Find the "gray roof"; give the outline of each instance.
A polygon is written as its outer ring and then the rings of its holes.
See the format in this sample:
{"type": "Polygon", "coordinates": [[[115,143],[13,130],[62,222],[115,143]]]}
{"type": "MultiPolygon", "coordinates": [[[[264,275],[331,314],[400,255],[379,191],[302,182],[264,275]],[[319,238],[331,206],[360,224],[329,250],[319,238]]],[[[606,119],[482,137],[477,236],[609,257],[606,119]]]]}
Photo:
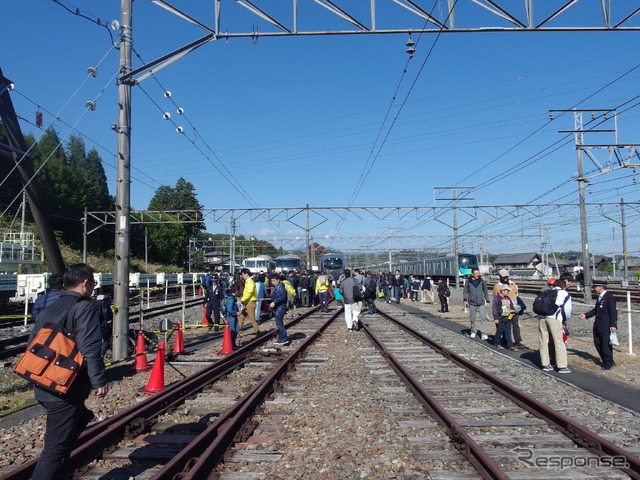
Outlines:
{"type": "Polygon", "coordinates": [[[497,256],[493,263],[497,266],[500,265],[527,265],[533,262],[536,258],[540,259],[537,253],[521,253],[519,254],[502,254],[497,256]]]}

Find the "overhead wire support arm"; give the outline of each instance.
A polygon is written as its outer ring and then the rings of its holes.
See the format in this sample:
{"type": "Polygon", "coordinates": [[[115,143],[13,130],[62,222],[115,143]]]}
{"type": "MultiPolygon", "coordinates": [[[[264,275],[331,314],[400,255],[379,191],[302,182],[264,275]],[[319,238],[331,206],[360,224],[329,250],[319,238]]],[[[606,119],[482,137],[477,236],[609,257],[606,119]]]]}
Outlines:
{"type": "Polygon", "coordinates": [[[192,51],[207,43],[218,39],[217,33],[211,33],[203,37],[173,51],[143,66],[129,72],[119,78],[119,82],[124,83],[132,83],[137,84],[188,54],[192,51]],[[148,73],[135,78],[144,72],[148,73]],[[157,66],[159,68],[153,68],[157,66]]]}
{"type": "Polygon", "coordinates": [[[288,33],[292,33],[291,30],[286,27],[255,5],[248,0],[236,0],[237,4],[242,6],[266,21],[275,26],[283,31],[288,33]]]}
{"type": "Polygon", "coordinates": [[[356,26],[365,31],[370,31],[370,29],[350,15],[345,11],[341,8],[329,0],[314,0],[314,2],[356,26]]]}
{"type": "Polygon", "coordinates": [[[483,3],[479,0],[471,0],[471,1],[493,13],[498,16],[522,28],[527,28],[527,26],[515,17],[509,13],[492,0],[485,0],[487,4],[491,5],[491,7],[483,3]]]}
{"type": "Polygon", "coordinates": [[[440,29],[445,30],[450,29],[445,24],[439,21],[418,5],[410,0],[391,0],[395,3],[422,18],[433,24],[440,29]]]}

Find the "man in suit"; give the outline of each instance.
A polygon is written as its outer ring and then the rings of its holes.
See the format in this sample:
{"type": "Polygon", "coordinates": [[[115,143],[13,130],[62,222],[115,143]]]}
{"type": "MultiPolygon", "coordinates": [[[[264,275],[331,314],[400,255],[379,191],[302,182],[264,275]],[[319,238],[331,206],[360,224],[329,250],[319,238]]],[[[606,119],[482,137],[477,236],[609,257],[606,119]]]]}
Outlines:
{"type": "Polygon", "coordinates": [[[579,315],[578,319],[585,319],[595,316],[595,320],[593,326],[594,343],[603,363],[602,368],[609,371],[616,364],[613,360],[613,349],[610,343],[610,333],[617,331],[617,318],[616,301],[614,297],[611,293],[606,291],[606,283],[599,281],[593,281],[593,289],[598,296],[595,308],[584,314],[579,315]]]}

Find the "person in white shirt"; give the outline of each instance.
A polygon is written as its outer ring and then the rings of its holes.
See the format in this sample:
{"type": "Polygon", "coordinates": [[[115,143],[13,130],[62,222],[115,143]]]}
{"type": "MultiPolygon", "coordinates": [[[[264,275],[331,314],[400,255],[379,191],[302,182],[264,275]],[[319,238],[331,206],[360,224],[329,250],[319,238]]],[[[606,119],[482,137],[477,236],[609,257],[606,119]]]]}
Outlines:
{"type": "Polygon", "coordinates": [[[543,371],[553,371],[554,369],[550,362],[549,348],[550,336],[553,340],[556,363],[559,373],[572,373],[568,366],[566,346],[563,337],[563,326],[569,318],[571,314],[571,298],[569,294],[566,290],[567,286],[565,280],[560,279],[555,282],[553,290],[557,290],[555,304],[557,308],[554,314],[549,316],[539,316],[539,323],[540,357],[543,371]]]}

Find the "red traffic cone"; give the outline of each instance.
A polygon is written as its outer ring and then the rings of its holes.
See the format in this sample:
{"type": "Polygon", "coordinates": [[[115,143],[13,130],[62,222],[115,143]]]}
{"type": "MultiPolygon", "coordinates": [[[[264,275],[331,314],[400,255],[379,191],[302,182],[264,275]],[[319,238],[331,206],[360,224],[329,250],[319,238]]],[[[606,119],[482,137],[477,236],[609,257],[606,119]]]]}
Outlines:
{"type": "Polygon", "coordinates": [[[203,289],[200,287],[198,290],[198,296],[201,297],[203,296],[203,289]]]}
{"type": "Polygon", "coordinates": [[[222,350],[217,354],[222,356],[225,355],[229,355],[234,353],[233,344],[229,323],[226,319],[224,322],[223,335],[223,341],[222,350]]]}
{"type": "Polygon", "coordinates": [[[210,325],[210,323],[206,315],[207,313],[207,307],[205,304],[203,307],[202,325],[210,325]]]}
{"type": "Polygon", "coordinates": [[[142,330],[138,332],[135,354],[134,371],[137,372],[144,372],[149,370],[150,368],[148,365],[146,354],[146,349],[144,339],[143,332],[142,330]]]}
{"type": "Polygon", "coordinates": [[[158,347],[158,351],[156,356],[148,383],[145,387],[138,388],[137,391],[143,393],[150,395],[153,395],[164,390],[164,375],[165,353],[165,346],[164,342],[161,342],[158,347]]]}
{"type": "Polygon", "coordinates": [[[174,348],[172,353],[176,355],[183,354],[187,353],[186,349],[185,351],[184,340],[182,330],[183,330],[181,321],[177,321],[177,327],[175,330],[174,348]]]}

